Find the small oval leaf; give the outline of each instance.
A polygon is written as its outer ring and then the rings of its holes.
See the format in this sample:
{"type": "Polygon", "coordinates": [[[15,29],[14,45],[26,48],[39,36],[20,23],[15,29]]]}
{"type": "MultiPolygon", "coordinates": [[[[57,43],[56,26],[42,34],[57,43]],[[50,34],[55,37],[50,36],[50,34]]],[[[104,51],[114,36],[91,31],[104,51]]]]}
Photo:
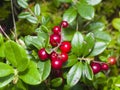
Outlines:
{"type": "Polygon", "coordinates": [[[59,77],[60,78],[56,78],[52,80],[51,81],[51,85],[54,87],[58,87],[62,84],[63,80],[63,79],[59,77]]]}
{"type": "Polygon", "coordinates": [[[79,62],[74,65],[72,67],[69,71],[67,75],[67,84],[72,87],[73,86],[80,80],[82,73],[82,62],[79,62]]]}
{"type": "Polygon", "coordinates": [[[40,5],[37,3],[34,8],[34,12],[36,16],[40,15],[40,5]]]}
{"type": "Polygon", "coordinates": [[[23,8],[27,8],[28,6],[28,2],[27,4],[26,0],[17,0],[17,3],[23,8]]]}
{"type": "Polygon", "coordinates": [[[34,24],[36,24],[38,20],[37,19],[36,17],[32,16],[28,16],[27,19],[28,21],[34,24]]]}
{"type": "Polygon", "coordinates": [[[18,17],[19,18],[25,19],[26,18],[30,16],[31,16],[30,12],[23,12],[19,14],[18,17]]]}

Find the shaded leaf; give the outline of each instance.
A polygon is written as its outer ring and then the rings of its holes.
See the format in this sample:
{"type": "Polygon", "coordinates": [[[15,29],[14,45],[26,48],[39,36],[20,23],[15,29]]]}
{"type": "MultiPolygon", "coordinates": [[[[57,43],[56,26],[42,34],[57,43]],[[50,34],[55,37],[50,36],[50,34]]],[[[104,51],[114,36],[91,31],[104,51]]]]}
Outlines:
{"type": "Polygon", "coordinates": [[[59,78],[52,79],[51,82],[52,86],[54,87],[58,87],[62,84],[63,80],[63,79],[59,77],[59,78]]]}
{"type": "Polygon", "coordinates": [[[115,18],[112,20],[112,24],[114,28],[120,31],[120,18],[115,18]]]}
{"type": "Polygon", "coordinates": [[[40,76],[43,82],[49,75],[51,70],[51,64],[50,60],[48,60],[44,62],[40,61],[38,62],[38,66],[40,74],[40,76]]]}

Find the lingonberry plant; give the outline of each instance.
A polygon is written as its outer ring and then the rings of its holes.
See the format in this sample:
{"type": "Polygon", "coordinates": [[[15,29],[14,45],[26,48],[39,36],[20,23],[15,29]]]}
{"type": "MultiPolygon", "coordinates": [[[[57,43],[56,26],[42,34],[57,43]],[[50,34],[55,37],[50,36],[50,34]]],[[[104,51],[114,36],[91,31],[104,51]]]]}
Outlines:
{"type": "MultiPolygon", "coordinates": [[[[0,84],[0,90],[119,90],[120,88],[120,74],[119,70],[120,64],[119,60],[120,58],[120,26],[119,24],[120,20],[119,16],[120,0],[113,0],[111,1],[107,0],[101,1],[103,0],[2,0],[5,2],[9,3],[11,10],[12,19],[13,25],[10,29],[10,33],[6,32],[7,26],[0,23],[0,84]]],[[[4,11],[5,6],[2,10],[0,6],[0,10],[4,11]]],[[[0,15],[0,18],[4,16],[5,15],[0,15]]],[[[0,21],[4,19],[0,19],[0,21]]],[[[11,18],[10,21],[11,24],[11,18]]]]}

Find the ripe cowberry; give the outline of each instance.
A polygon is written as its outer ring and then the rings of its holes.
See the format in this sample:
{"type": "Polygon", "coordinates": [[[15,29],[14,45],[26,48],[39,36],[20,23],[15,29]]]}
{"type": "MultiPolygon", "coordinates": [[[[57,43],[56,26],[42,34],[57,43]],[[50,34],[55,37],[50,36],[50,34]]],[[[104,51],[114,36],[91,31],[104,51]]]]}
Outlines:
{"type": "Polygon", "coordinates": [[[92,70],[94,74],[96,74],[101,71],[101,65],[99,63],[93,62],[89,65],[91,65],[92,70]]]}
{"type": "Polygon", "coordinates": [[[102,70],[108,70],[109,69],[108,64],[104,63],[102,63],[101,66],[102,70]]]}
{"type": "Polygon", "coordinates": [[[68,54],[63,52],[59,55],[59,57],[62,61],[63,63],[67,61],[68,59],[68,54]]]}
{"type": "Polygon", "coordinates": [[[61,30],[60,26],[54,26],[53,30],[52,30],[55,34],[59,34],[60,36],[61,30]]]}
{"type": "Polygon", "coordinates": [[[112,56],[108,58],[108,62],[111,66],[112,65],[116,64],[116,58],[112,56]]]}
{"type": "Polygon", "coordinates": [[[50,55],[50,60],[57,60],[58,56],[58,55],[54,50],[50,55]]]}
{"type": "Polygon", "coordinates": [[[51,65],[53,69],[61,69],[62,67],[62,60],[61,60],[58,58],[57,60],[53,60],[51,61],[51,65]]]}
{"type": "Polygon", "coordinates": [[[71,43],[68,41],[63,41],[60,46],[60,49],[61,51],[66,53],[70,52],[71,48],[71,43]]]}
{"type": "Polygon", "coordinates": [[[49,55],[48,54],[45,49],[46,48],[43,48],[38,51],[38,55],[41,61],[42,59],[43,61],[47,59],[49,55]]]}
{"type": "Polygon", "coordinates": [[[69,25],[67,21],[62,21],[61,23],[61,27],[65,28],[69,26],[67,25],[69,25]]]}
{"type": "Polygon", "coordinates": [[[61,39],[60,35],[56,34],[52,34],[50,37],[50,43],[52,46],[56,46],[60,43],[61,39]]]}

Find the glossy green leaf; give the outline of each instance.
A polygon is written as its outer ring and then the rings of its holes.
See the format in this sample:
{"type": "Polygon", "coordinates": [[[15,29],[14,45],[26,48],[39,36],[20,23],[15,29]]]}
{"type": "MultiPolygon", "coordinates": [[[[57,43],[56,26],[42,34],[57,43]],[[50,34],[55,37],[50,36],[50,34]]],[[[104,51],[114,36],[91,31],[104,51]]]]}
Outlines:
{"type": "Polygon", "coordinates": [[[28,2],[27,4],[26,0],[17,0],[17,3],[23,8],[27,8],[28,6],[28,2]]]}
{"type": "Polygon", "coordinates": [[[40,61],[38,62],[38,66],[40,74],[40,76],[43,82],[49,75],[51,70],[51,64],[50,60],[48,60],[44,62],[40,61]]]}
{"type": "Polygon", "coordinates": [[[82,73],[82,65],[83,67],[82,62],[79,62],[74,65],[72,67],[69,71],[67,75],[67,84],[72,87],[73,86],[80,80],[82,73]]]}
{"type": "Polygon", "coordinates": [[[35,62],[31,61],[27,70],[26,70],[18,76],[20,76],[20,80],[21,79],[26,83],[31,85],[35,85],[40,84],[42,80],[41,77],[41,76],[37,68],[37,64],[35,62]]]}
{"type": "Polygon", "coordinates": [[[67,2],[68,3],[73,1],[71,0],[59,0],[57,1],[63,2],[67,2]]]}
{"type": "Polygon", "coordinates": [[[90,56],[95,56],[100,54],[106,49],[107,45],[105,42],[99,41],[97,42],[96,42],[94,47],[91,53],[90,52],[90,56]]]}
{"type": "Polygon", "coordinates": [[[17,70],[21,72],[25,70],[28,66],[29,62],[28,56],[25,49],[21,46],[15,42],[10,40],[8,40],[5,44],[5,54],[6,58],[13,66],[17,68],[17,70]]]}
{"type": "Polygon", "coordinates": [[[93,22],[95,23],[91,23],[88,28],[89,30],[94,31],[103,31],[105,27],[105,24],[101,22],[93,22]]]}
{"type": "Polygon", "coordinates": [[[27,17],[31,16],[30,12],[21,12],[18,16],[18,18],[26,19],[27,17]]]}
{"type": "Polygon", "coordinates": [[[83,56],[85,56],[89,54],[92,50],[94,46],[95,42],[95,39],[93,33],[88,33],[85,38],[85,41],[84,41],[82,49],[84,50],[82,50],[83,52],[83,56]]]}
{"type": "Polygon", "coordinates": [[[85,62],[83,68],[83,77],[84,75],[87,79],[92,80],[93,80],[93,72],[90,66],[87,62],[85,62]]]}
{"type": "Polygon", "coordinates": [[[77,13],[76,9],[75,9],[72,7],[68,9],[68,11],[67,9],[63,15],[63,20],[67,21],[69,23],[73,22],[75,19],[77,15],[77,13]]]}
{"type": "Polygon", "coordinates": [[[112,22],[113,27],[118,30],[120,31],[120,18],[114,18],[112,22]]]}
{"type": "Polygon", "coordinates": [[[68,59],[64,66],[63,65],[64,68],[73,66],[74,64],[78,62],[77,57],[74,55],[69,55],[68,59]]]}
{"type": "Polygon", "coordinates": [[[102,0],[84,0],[90,5],[95,5],[99,4],[102,0]]]}
{"type": "Polygon", "coordinates": [[[3,77],[0,77],[0,88],[4,87],[5,86],[11,82],[13,80],[14,76],[12,73],[11,75],[3,77]]]}
{"type": "Polygon", "coordinates": [[[0,77],[3,77],[4,79],[4,77],[9,75],[15,72],[14,71],[14,70],[10,65],[0,62],[0,68],[1,66],[0,71],[0,77]]]}
{"type": "Polygon", "coordinates": [[[94,18],[95,11],[93,6],[89,5],[85,3],[78,3],[77,6],[78,14],[79,12],[80,16],[88,20],[90,20],[94,18]]]}
{"type": "Polygon", "coordinates": [[[63,79],[59,77],[59,78],[52,79],[51,81],[51,85],[54,87],[58,87],[62,84],[63,80],[63,79]]]}
{"type": "Polygon", "coordinates": [[[96,39],[99,40],[103,41],[107,43],[109,43],[111,41],[111,37],[107,32],[103,31],[95,31],[93,32],[96,39]]]}
{"type": "Polygon", "coordinates": [[[34,24],[35,24],[39,21],[38,20],[36,17],[32,16],[28,16],[27,19],[28,21],[34,24]]]}
{"type": "Polygon", "coordinates": [[[81,50],[82,50],[83,43],[84,39],[81,33],[77,31],[74,35],[72,41],[72,52],[76,54],[78,56],[80,56],[82,52],[81,50]]]}
{"type": "Polygon", "coordinates": [[[34,12],[36,16],[40,15],[40,5],[37,3],[34,8],[34,12]]]}

